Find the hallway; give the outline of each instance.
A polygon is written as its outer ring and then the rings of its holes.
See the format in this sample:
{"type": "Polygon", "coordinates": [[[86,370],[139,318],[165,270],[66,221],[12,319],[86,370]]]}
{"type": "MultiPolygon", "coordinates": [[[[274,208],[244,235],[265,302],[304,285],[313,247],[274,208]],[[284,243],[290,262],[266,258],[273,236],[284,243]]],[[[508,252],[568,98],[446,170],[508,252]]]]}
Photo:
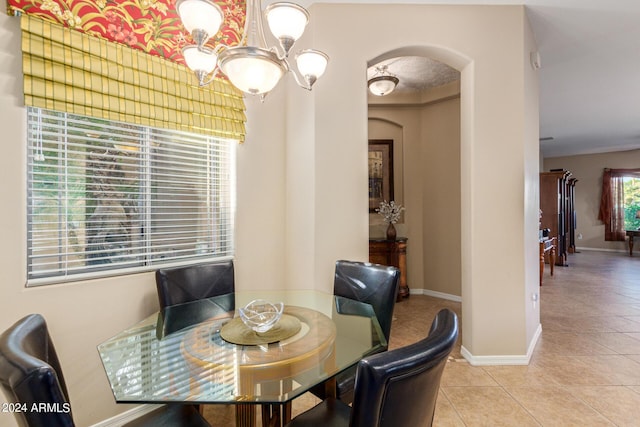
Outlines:
{"type": "MultiPolygon", "coordinates": [[[[541,288],[541,313],[542,333],[529,366],[507,366],[473,367],[457,358],[448,364],[442,380],[440,396],[434,426],[639,426],[640,419],[640,256],[633,257],[620,253],[584,251],[569,256],[569,267],[556,267],[552,278],[545,269],[544,284],[541,288]]],[[[402,312],[404,307],[400,304],[397,311],[402,312]]]]}

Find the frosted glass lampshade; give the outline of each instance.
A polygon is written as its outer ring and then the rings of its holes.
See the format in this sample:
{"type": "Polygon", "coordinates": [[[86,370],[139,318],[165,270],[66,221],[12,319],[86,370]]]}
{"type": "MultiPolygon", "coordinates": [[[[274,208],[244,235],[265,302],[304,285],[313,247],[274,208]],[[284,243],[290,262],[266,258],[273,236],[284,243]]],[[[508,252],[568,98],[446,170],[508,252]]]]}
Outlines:
{"type": "Polygon", "coordinates": [[[227,49],[220,53],[219,58],[219,66],[223,73],[227,75],[232,84],[244,92],[254,95],[267,93],[275,87],[286,70],[283,64],[274,52],[254,47],[245,46],[243,47],[236,47],[227,49]]]}
{"type": "Polygon", "coordinates": [[[294,3],[282,2],[274,3],[267,7],[265,11],[269,27],[273,35],[279,39],[292,39],[294,42],[300,38],[304,31],[309,19],[309,13],[302,7],[294,3]]]}
{"type": "Polygon", "coordinates": [[[370,91],[375,95],[380,96],[384,96],[392,92],[395,88],[399,81],[398,77],[387,75],[375,77],[368,81],[368,86],[370,91]]]}
{"type": "Polygon", "coordinates": [[[184,26],[187,30],[193,36],[197,43],[201,45],[218,32],[224,19],[224,15],[220,7],[216,4],[207,0],[179,0],[176,4],[176,9],[184,26]]]}
{"type": "Polygon", "coordinates": [[[182,52],[187,66],[193,71],[201,71],[207,74],[211,73],[214,69],[217,61],[217,55],[215,55],[211,49],[205,47],[199,48],[195,45],[184,46],[182,52]]]}
{"type": "Polygon", "coordinates": [[[298,69],[302,75],[306,78],[309,76],[314,78],[314,80],[322,76],[326,69],[329,58],[325,53],[311,49],[300,51],[296,56],[296,62],[298,69]]]}

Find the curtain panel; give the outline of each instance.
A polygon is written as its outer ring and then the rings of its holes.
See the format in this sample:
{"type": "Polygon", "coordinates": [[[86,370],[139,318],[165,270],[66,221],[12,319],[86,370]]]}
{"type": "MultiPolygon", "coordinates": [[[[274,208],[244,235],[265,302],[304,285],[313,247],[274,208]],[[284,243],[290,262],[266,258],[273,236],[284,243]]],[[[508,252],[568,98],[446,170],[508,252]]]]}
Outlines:
{"type": "Polygon", "coordinates": [[[242,94],[227,81],[217,80],[207,87],[199,87],[192,72],[183,66],[123,45],[75,31],[58,24],[24,14],[21,18],[25,105],[155,127],[194,132],[243,141],[245,133],[245,108],[242,94]]]}
{"type": "Polygon", "coordinates": [[[623,179],[626,177],[636,177],[640,178],[640,169],[611,169],[605,168],[603,174],[601,199],[598,217],[605,225],[605,241],[625,241],[624,210],[624,190],[623,179]]]}

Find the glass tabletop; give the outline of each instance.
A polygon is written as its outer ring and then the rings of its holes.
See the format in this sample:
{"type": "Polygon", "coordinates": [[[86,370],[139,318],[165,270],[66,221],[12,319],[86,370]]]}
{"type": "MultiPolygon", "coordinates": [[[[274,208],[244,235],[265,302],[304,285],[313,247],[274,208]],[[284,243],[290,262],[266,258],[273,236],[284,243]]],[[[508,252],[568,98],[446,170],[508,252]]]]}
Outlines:
{"type": "Polygon", "coordinates": [[[219,403],[285,403],[338,373],[354,365],[365,355],[381,351],[387,344],[371,306],[364,303],[315,291],[280,291],[261,292],[251,291],[225,295],[170,307],[147,318],[99,345],[98,350],[117,403],[157,403],[168,402],[219,403]],[[285,304],[284,314],[300,320],[300,331],[291,337],[275,343],[246,346],[233,344],[220,337],[221,328],[239,314],[236,309],[257,298],[285,304]]]}

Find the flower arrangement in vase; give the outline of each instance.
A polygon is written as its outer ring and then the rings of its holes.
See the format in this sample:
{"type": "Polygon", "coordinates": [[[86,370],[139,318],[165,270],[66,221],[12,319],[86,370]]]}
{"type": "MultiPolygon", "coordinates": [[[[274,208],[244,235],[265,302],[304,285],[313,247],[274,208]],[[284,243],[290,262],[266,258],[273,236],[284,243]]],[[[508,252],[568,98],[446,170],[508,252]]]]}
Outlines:
{"type": "Polygon", "coordinates": [[[384,200],[380,203],[380,207],[375,211],[383,217],[384,222],[388,224],[386,232],[386,236],[388,240],[396,240],[396,230],[394,224],[397,223],[400,217],[401,213],[405,208],[401,205],[397,204],[393,201],[388,202],[384,200]]]}

